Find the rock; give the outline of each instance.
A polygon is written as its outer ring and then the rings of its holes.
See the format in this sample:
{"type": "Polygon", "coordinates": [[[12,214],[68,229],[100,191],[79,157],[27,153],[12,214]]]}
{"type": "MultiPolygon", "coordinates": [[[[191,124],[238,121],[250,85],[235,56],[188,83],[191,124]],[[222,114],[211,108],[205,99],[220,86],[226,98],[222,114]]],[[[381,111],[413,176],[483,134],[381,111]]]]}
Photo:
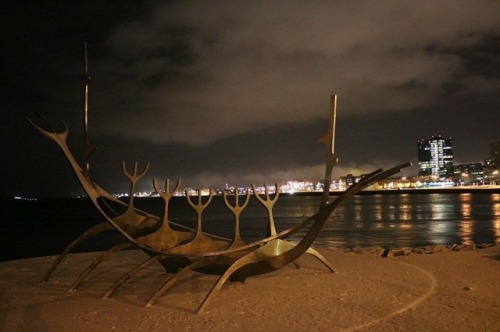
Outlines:
{"type": "Polygon", "coordinates": [[[478,244],[477,243],[476,248],[480,249],[487,248],[495,245],[492,243],[481,243],[483,244],[478,244]]]}
{"type": "Polygon", "coordinates": [[[411,249],[407,248],[394,248],[396,249],[392,249],[388,254],[389,257],[405,256],[410,254],[411,253],[411,249]]]}
{"type": "Polygon", "coordinates": [[[474,250],[476,246],[474,245],[476,244],[465,244],[467,245],[463,245],[460,249],[461,250],[474,250]]]}
{"type": "Polygon", "coordinates": [[[390,249],[388,248],[384,249],[383,250],[380,255],[381,255],[382,259],[383,258],[387,257],[390,251],[390,249]]]}
{"type": "Polygon", "coordinates": [[[414,253],[420,254],[424,254],[425,253],[425,249],[421,247],[415,247],[417,248],[413,248],[412,251],[414,253]]]}

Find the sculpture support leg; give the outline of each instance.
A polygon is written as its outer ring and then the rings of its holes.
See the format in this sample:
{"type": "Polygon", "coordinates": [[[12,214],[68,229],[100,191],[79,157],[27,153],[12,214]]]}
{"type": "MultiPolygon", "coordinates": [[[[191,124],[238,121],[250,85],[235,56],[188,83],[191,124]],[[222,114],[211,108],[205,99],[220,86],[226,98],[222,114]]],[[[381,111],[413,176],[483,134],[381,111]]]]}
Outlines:
{"type": "Polygon", "coordinates": [[[73,249],[88,239],[102,232],[113,229],[110,224],[105,222],[102,222],[92,227],[83,233],[64,249],[64,251],[60,254],[47,271],[44,276],[44,281],[48,281],[54,271],[61,262],[71,251],[73,249]]]}
{"type": "Polygon", "coordinates": [[[333,273],[335,273],[335,272],[329,261],[315,249],[311,247],[309,247],[305,252],[313,256],[319,260],[321,262],[333,273]]]}
{"type": "Polygon", "coordinates": [[[206,307],[210,301],[212,297],[222,286],[229,277],[235,272],[239,269],[246,265],[260,261],[254,251],[254,252],[248,254],[240,258],[231,265],[226,271],[218,280],[209,292],[198,309],[198,313],[203,311],[204,307],[206,307]]]}
{"type": "Polygon", "coordinates": [[[106,258],[122,250],[132,246],[132,244],[128,242],[117,245],[109,250],[102,253],[97,256],[91,264],[84,270],[73,284],[68,291],[75,291],[87,276],[106,258]]]}
{"type": "Polygon", "coordinates": [[[187,274],[192,271],[196,269],[210,264],[212,260],[208,259],[203,260],[199,260],[192,263],[185,267],[176,274],[168,279],[149,299],[145,306],[152,306],[156,300],[160,297],[174,285],[179,279],[187,274]]]}
{"type": "Polygon", "coordinates": [[[123,277],[117,282],[103,295],[102,299],[106,299],[108,298],[119,288],[128,280],[139,272],[153,264],[157,261],[159,256],[153,256],[148,259],[130,271],[123,277]]]}

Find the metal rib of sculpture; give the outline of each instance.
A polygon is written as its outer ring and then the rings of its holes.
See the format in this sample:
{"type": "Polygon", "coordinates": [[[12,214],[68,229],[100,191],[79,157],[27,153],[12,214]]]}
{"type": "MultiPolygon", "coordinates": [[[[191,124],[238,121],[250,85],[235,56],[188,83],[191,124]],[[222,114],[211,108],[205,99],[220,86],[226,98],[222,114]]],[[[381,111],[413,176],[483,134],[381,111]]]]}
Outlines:
{"type": "Polygon", "coordinates": [[[243,281],[249,276],[270,272],[281,268],[293,262],[305,253],[312,254],[333,273],[332,265],[318,252],[311,247],[327,219],[342,202],[373,183],[398,172],[411,163],[402,164],[385,171],[378,170],[370,174],[351,187],[333,201],[329,203],[329,187],[332,168],[336,162],[333,146],[336,98],[332,98],[332,110],[329,133],[321,140],[327,145],[327,158],[323,196],[318,212],[293,227],[277,232],[273,212],[273,208],[279,196],[279,190],[276,184],[274,199],[269,196],[269,188],[265,184],[265,196],[261,197],[253,184],[253,194],[266,210],[268,217],[268,234],[264,239],[245,244],[240,235],[239,221],[241,214],[248,204],[251,194],[247,190],[245,201],[240,206],[238,193],[234,192],[234,206],[229,202],[228,193],[223,193],[224,203],[234,216],[235,228],[233,239],[227,239],[203,232],[202,212],[212,201],[212,189],[205,202],[199,189],[196,203],[186,190],[186,198],[189,204],[197,213],[197,226],[196,231],[169,220],[169,202],[174,193],[180,189],[180,180],[171,192],[169,179],[165,179],[165,190],[160,190],[156,178],[153,182],[154,189],[163,198],[165,206],[162,219],[134,207],[134,195],[136,183],[147,173],[148,163],[140,173],[136,162],[132,173],[128,172],[123,162],[122,171],[131,183],[130,192],[130,200],[127,204],[115,198],[92,180],[88,171],[88,165],[82,169],[67,146],[68,127],[63,122],[64,130],[57,133],[42,116],[48,131],[28,119],[34,127],[57,144],[62,150],[86,193],[105,221],[91,228],[68,246],[49,269],[45,277],[46,281],[65,256],[75,247],[90,237],[107,230],[113,229],[121,234],[126,241],[102,253],[85,269],[72,286],[70,290],[75,290],[90,272],[104,259],[124,248],[132,246],[145,252],[150,258],[142,262],[116,282],[102,298],[109,297],[138,272],[150,265],[159,262],[167,273],[172,273],[158,290],[147,301],[146,305],[152,305],[160,297],[191,271],[219,275],[219,278],[202,302],[197,311],[202,311],[228,279],[243,281]],[[298,243],[291,242],[286,238],[306,227],[310,228],[298,243]],[[123,213],[116,212],[116,208],[125,209],[123,213]],[[174,230],[171,225],[183,230],[174,230]]]}

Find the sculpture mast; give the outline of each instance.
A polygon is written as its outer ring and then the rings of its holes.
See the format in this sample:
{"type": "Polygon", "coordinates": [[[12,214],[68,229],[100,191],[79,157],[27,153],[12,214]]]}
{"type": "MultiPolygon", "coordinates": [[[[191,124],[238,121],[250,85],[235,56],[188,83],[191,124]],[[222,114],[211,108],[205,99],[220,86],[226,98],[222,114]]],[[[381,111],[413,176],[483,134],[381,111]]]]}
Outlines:
{"type": "Polygon", "coordinates": [[[327,150],[327,159],[326,164],[324,184],[325,188],[323,192],[321,203],[322,207],[328,204],[331,180],[332,171],[334,166],[338,161],[335,155],[335,137],[336,117],[337,95],[331,95],[331,105],[329,125],[328,129],[328,133],[319,140],[321,142],[326,144],[327,150]]]}
{"type": "Polygon", "coordinates": [[[83,171],[86,176],[89,176],[90,166],[90,158],[91,154],[95,151],[95,148],[91,142],[89,137],[88,128],[88,99],[89,89],[90,77],[88,73],[88,66],[87,45],[87,41],[84,44],[84,78],[83,76],[84,84],[84,116],[83,121],[84,129],[83,127],[84,137],[84,169],[83,171]]]}

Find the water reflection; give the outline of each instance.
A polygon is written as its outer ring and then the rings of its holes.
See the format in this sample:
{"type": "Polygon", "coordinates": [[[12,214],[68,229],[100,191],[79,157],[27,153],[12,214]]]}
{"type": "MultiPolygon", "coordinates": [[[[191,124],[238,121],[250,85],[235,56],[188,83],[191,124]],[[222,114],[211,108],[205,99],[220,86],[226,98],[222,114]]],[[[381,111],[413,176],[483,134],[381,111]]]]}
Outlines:
{"type": "Polygon", "coordinates": [[[495,237],[497,240],[497,242],[499,242],[500,236],[500,194],[493,194],[492,197],[492,215],[496,217],[493,221],[493,228],[495,233],[495,237]]]}
{"type": "Polygon", "coordinates": [[[413,228],[413,223],[412,225],[413,217],[411,209],[409,202],[410,198],[409,199],[409,194],[402,194],[404,195],[400,195],[400,201],[398,215],[401,222],[400,227],[404,230],[409,230],[413,228]]]}
{"type": "Polygon", "coordinates": [[[472,238],[473,224],[471,220],[471,201],[472,195],[469,193],[465,194],[460,194],[460,207],[461,217],[459,235],[461,239],[462,244],[473,244],[472,238]]]}
{"type": "Polygon", "coordinates": [[[379,222],[376,224],[380,226],[378,227],[382,227],[382,224],[380,223],[383,219],[383,216],[382,205],[380,204],[382,195],[378,194],[374,196],[374,215],[375,221],[379,222]]]}
{"type": "Polygon", "coordinates": [[[354,218],[355,222],[354,224],[356,228],[362,228],[363,226],[363,221],[366,220],[363,216],[362,214],[363,212],[363,208],[361,204],[361,201],[360,196],[355,196],[354,199],[355,204],[354,205],[354,218]]]}
{"type": "Polygon", "coordinates": [[[342,206],[342,212],[325,225],[325,231],[321,233],[320,237],[331,240],[336,243],[344,243],[344,246],[367,246],[371,245],[392,246],[418,246],[430,244],[443,245],[450,245],[456,243],[467,243],[500,242],[500,194],[428,194],[424,195],[387,195],[359,196],[342,206]]]}
{"type": "Polygon", "coordinates": [[[447,238],[453,226],[449,217],[449,208],[448,204],[442,201],[441,195],[437,194],[430,195],[431,217],[430,231],[429,235],[431,244],[441,244],[447,241],[447,238]]]}
{"type": "MultiPolygon", "coordinates": [[[[500,242],[500,194],[422,194],[420,195],[390,195],[356,196],[342,204],[327,221],[316,242],[320,246],[341,246],[345,247],[364,246],[421,246],[430,244],[449,245],[456,243],[471,243],[500,242]]],[[[282,197],[274,210],[278,230],[282,230],[291,226],[316,212],[320,197],[282,197]]],[[[242,219],[248,218],[248,231],[257,225],[261,225],[261,232],[265,232],[265,214],[262,219],[256,220],[256,212],[262,208],[256,205],[242,219]]]]}

